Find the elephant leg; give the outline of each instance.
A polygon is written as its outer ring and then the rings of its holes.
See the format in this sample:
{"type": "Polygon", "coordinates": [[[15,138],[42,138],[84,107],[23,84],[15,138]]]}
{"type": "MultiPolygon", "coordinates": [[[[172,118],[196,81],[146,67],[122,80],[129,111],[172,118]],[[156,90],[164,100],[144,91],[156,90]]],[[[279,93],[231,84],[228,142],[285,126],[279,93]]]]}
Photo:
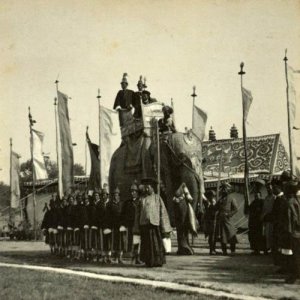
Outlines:
{"type": "Polygon", "coordinates": [[[188,231],[184,228],[181,226],[179,227],[177,227],[177,237],[178,247],[177,254],[180,255],[192,255],[194,254],[194,250],[192,248],[189,243],[188,231]]]}

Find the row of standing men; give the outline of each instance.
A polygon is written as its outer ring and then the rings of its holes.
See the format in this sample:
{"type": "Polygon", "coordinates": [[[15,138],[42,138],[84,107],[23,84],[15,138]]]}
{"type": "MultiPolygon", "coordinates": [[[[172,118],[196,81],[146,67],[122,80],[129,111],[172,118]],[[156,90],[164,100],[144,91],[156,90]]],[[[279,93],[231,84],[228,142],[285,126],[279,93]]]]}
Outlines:
{"type": "Polygon", "coordinates": [[[165,262],[162,233],[168,238],[171,231],[168,215],[162,199],[154,193],[155,179],[143,179],[141,187],[134,183],[130,188],[131,194],[130,198],[121,203],[119,189],[117,188],[109,195],[107,187],[102,188],[101,193],[94,192],[92,196],[85,194],[70,195],[69,198],[50,200],[50,209],[46,212],[41,226],[52,253],[76,259],[83,258],[87,260],[100,260],[104,263],[111,263],[113,258],[118,264],[123,264],[123,252],[130,252],[134,263],[141,264],[141,260],[149,267],[161,265],[165,262]]]}

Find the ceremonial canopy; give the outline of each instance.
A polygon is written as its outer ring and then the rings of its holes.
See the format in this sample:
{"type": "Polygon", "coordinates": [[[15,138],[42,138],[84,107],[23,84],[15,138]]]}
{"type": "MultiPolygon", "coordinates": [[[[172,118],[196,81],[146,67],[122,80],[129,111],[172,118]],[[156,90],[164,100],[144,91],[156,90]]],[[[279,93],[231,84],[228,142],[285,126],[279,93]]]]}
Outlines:
{"type": "MultiPolygon", "coordinates": [[[[283,171],[289,169],[289,160],[288,155],[284,147],[279,134],[267,135],[247,138],[248,156],[248,161],[250,174],[265,174],[274,175],[279,174],[283,171]]],[[[223,176],[227,175],[227,177],[233,177],[238,174],[242,174],[244,170],[244,147],[242,138],[237,138],[235,139],[231,139],[211,141],[204,141],[202,147],[204,161],[203,168],[206,176],[216,177],[219,171],[219,166],[221,153],[223,150],[222,159],[222,164],[221,169],[223,176]]]]}

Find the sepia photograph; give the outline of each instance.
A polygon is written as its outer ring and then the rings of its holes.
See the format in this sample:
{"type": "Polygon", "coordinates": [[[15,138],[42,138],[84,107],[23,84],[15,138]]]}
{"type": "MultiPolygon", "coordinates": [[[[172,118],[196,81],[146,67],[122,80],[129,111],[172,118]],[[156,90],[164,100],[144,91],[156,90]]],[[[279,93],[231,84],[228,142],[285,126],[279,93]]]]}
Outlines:
{"type": "Polygon", "coordinates": [[[92,299],[109,300],[159,299],[244,300],[300,300],[300,101],[300,0],[50,0],[0,0],[0,118],[0,300],[92,299]]]}

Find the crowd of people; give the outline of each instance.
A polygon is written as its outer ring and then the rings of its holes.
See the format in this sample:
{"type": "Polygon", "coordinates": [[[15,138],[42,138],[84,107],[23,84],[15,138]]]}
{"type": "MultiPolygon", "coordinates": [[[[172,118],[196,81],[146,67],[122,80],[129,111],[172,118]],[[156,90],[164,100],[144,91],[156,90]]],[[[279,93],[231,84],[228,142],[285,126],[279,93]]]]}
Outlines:
{"type": "Polygon", "coordinates": [[[278,268],[278,273],[287,274],[287,283],[293,283],[299,278],[300,272],[300,188],[298,180],[292,178],[288,172],[283,172],[280,179],[270,181],[265,184],[268,195],[263,199],[258,188],[256,192],[254,201],[249,205],[249,238],[250,246],[253,251],[253,254],[257,255],[264,251],[265,254],[272,253],[274,263],[278,268]]]}
{"type": "MultiPolygon", "coordinates": [[[[62,199],[50,200],[50,209],[45,213],[42,228],[53,253],[77,259],[96,260],[111,264],[113,259],[120,264],[124,263],[122,258],[124,252],[131,253],[132,262],[136,264],[144,264],[149,267],[162,266],[165,262],[165,255],[170,249],[166,246],[170,240],[171,227],[168,213],[161,197],[155,193],[156,181],[150,178],[144,178],[140,185],[133,183],[130,188],[131,198],[121,202],[119,189],[117,188],[109,194],[105,185],[100,193],[71,195],[62,199]]],[[[284,172],[280,179],[260,184],[265,186],[268,193],[264,200],[258,187],[255,192],[255,198],[251,203],[248,210],[249,216],[248,230],[250,247],[257,256],[262,252],[273,256],[275,265],[279,267],[278,272],[282,272],[288,275],[287,282],[293,283],[299,278],[300,266],[300,193],[299,182],[284,172]]],[[[205,210],[202,221],[204,233],[208,240],[210,255],[228,255],[227,249],[229,245],[231,253],[235,253],[237,241],[237,229],[233,221],[233,217],[238,211],[237,203],[231,193],[232,191],[230,184],[224,182],[219,189],[219,201],[214,190],[206,191],[205,210]],[[216,252],[216,243],[220,241],[221,253],[216,252]]],[[[174,194],[174,203],[180,203],[182,197],[185,193],[174,194]]],[[[186,201],[190,201],[189,197],[185,197],[186,201]]],[[[184,191],[187,187],[183,183],[184,191]]]]}
{"type": "Polygon", "coordinates": [[[118,187],[109,194],[106,186],[99,192],[70,195],[61,200],[57,197],[50,200],[49,209],[45,213],[41,227],[46,237],[46,241],[50,246],[52,253],[70,258],[101,261],[110,264],[113,258],[118,264],[123,264],[123,252],[131,252],[132,260],[135,264],[145,263],[147,267],[162,266],[165,262],[165,250],[163,246],[163,239],[168,238],[172,230],[164,203],[160,197],[154,193],[155,179],[146,178],[141,181],[141,186],[134,183],[130,186],[131,197],[122,203],[120,201],[120,192],[118,187]]]}

